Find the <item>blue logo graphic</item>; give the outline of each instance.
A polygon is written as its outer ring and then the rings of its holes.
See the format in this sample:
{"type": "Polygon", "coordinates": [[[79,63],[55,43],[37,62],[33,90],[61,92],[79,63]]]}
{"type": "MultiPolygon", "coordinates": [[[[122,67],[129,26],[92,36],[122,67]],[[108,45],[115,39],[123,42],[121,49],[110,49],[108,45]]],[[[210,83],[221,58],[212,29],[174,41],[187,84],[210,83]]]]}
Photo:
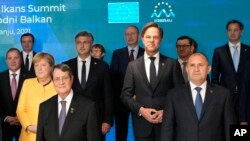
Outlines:
{"type": "Polygon", "coordinates": [[[169,3],[165,2],[158,2],[154,7],[154,11],[151,16],[151,18],[154,18],[154,22],[173,22],[173,18],[175,18],[175,15],[172,9],[172,7],[169,3]]]}
{"type": "Polygon", "coordinates": [[[121,2],[119,3],[108,3],[108,23],[138,23],[139,21],[139,3],[137,2],[121,2]]]}

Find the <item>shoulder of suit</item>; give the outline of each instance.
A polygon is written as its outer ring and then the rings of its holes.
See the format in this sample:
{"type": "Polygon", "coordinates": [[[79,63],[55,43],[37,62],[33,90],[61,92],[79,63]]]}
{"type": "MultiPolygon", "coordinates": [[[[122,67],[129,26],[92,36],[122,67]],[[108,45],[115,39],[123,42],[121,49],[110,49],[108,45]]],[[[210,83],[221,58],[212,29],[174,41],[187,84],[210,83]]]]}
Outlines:
{"type": "Polygon", "coordinates": [[[88,98],[87,98],[84,96],[77,94],[74,93],[75,97],[74,98],[78,100],[80,104],[83,104],[84,106],[88,105],[95,104],[95,102],[88,98]]]}
{"type": "Polygon", "coordinates": [[[127,47],[122,47],[124,48],[119,48],[113,51],[115,52],[112,53],[117,54],[122,53],[128,50],[127,47]]]}
{"type": "Polygon", "coordinates": [[[73,58],[63,62],[65,64],[69,64],[75,62],[73,63],[77,62],[77,57],[76,57],[74,58],[73,58]]]}
{"type": "Polygon", "coordinates": [[[57,94],[53,96],[40,104],[41,106],[46,105],[51,105],[51,103],[57,102],[58,98],[58,95],[57,94]]]}

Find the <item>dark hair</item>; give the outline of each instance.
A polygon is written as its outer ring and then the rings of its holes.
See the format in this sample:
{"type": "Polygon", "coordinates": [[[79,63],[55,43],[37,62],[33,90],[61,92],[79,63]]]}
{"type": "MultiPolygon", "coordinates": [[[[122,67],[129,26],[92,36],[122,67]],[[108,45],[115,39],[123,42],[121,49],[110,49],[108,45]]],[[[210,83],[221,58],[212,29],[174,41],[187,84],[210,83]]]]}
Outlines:
{"type": "Polygon", "coordinates": [[[179,37],[178,36],[176,43],[176,45],[179,40],[184,40],[185,39],[189,40],[189,44],[194,46],[194,52],[196,52],[198,47],[198,45],[196,41],[192,38],[188,36],[184,35],[179,37]]]}
{"type": "MultiPolygon", "coordinates": [[[[21,56],[21,52],[16,48],[11,48],[7,50],[6,54],[6,58],[7,60],[8,53],[14,51],[16,51],[18,54],[20,58],[21,56]]],[[[21,58],[21,60],[22,60],[22,59],[21,58]]]]}
{"type": "Polygon", "coordinates": [[[34,38],[33,34],[29,33],[24,33],[26,34],[22,34],[20,40],[20,42],[22,42],[22,38],[26,36],[30,36],[32,38],[33,44],[35,42],[35,38],[34,38]]]}
{"type": "Polygon", "coordinates": [[[55,69],[58,69],[62,71],[63,72],[67,72],[69,75],[71,79],[73,77],[73,73],[70,67],[66,64],[58,64],[53,67],[52,76],[52,80],[53,78],[53,73],[55,69]]]}
{"type": "Polygon", "coordinates": [[[138,34],[139,34],[139,30],[137,26],[133,25],[129,25],[129,27],[128,25],[126,29],[128,29],[130,27],[135,28],[138,34]]]}
{"type": "Polygon", "coordinates": [[[80,31],[82,32],[77,33],[75,37],[75,40],[81,36],[86,36],[91,38],[93,44],[94,40],[94,38],[92,34],[90,32],[84,31],[80,31]]]}
{"type": "Polygon", "coordinates": [[[105,54],[105,49],[103,45],[101,44],[95,44],[91,47],[94,48],[99,48],[103,54],[104,52],[105,54]]]}
{"type": "Polygon", "coordinates": [[[161,40],[163,37],[163,30],[158,24],[153,22],[150,22],[146,24],[143,28],[141,33],[141,37],[144,37],[145,33],[148,29],[148,28],[153,27],[158,28],[158,31],[159,29],[161,40]]]}
{"type": "Polygon", "coordinates": [[[226,26],[227,31],[230,24],[238,24],[241,30],[245,29],[244,28],[244,27],[243,23],[237,20],[232,20],[228,22],[226,26]]]}

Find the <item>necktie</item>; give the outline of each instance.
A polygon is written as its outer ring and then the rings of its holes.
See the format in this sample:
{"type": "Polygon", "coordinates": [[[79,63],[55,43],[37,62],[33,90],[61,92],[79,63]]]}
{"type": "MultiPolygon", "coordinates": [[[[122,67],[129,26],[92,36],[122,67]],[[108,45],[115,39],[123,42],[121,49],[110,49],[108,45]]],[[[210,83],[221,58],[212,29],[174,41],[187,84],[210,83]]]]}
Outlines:
{"type": "Polygon", "coordinates": [[[15,78],[17,74],[13,73],[12,75],[13,77],[11,83],[11,87],[12,97],[14,101],[16,95],[17,85],[16,78],[15,78]]]}
{"type": "Polygon", "coordinates": [[[195,101],[195,107],[197,116],[200,121],[200,119],[201,113],[203,104],[201,94],[200,95],[201,88],[200,87],[196,87],[195,89],[197,92],[196,98],[195,101]]]}
{"type": "Polygon", "coordinates": [[[155,57],[149,57],[150,61],[151,59],[150,68],[150,84],[152,89],[156,88],[155,87],[157,78],[156,73],[156,68],[154,63],[155,57]]]}
{"type": "Polygon", "coordinates": [[[131,49],[130,51],[129,60],[132,61],[134,60],[134,53],[133,55],[134,49],[131,49]]]}
{"type": "Polygon", "coordinates": [[[66,116],[66,101],[60,101],[62,107],[60,112],[59,119],[59,133],[61,136],[61,133],[64,123],[66,116]]]}
{"type": "Polygon", "coordinates": [[[188,83],[188,77],[186,69],[187,62],[183,62],[182,64],[183,66],[183,70],[182,71],[183,77],[186,83],[187,81],[188,83]]]}
{"type": "Polygon", "coordinates": [[[239,47],[237,46],[233,46],[234,50],[233,57],[233,61],[236,72],[238,68],[239,58],[239,53],[237,48],[239,47]]]}
{"type": "Polygon", "coordinates": [[[82,88],[84,88],[86,84],[86,64],[85,66],[86,61],[82,61],[83,65],[82,63],[82,70],[81,83],[82,88]]]}
{"type": "Polygon", "coordinates": [[[29,54],[26,55],[25,64],[25,70],[28,71],[29,71],[29,57],[28,59],[29,55],[29,54]]]}

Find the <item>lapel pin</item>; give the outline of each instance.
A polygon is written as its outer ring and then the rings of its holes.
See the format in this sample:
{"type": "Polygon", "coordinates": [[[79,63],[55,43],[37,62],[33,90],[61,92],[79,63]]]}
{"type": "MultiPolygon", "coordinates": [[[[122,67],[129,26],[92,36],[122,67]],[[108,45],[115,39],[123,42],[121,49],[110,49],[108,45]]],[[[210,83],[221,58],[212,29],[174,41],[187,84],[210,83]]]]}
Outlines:
{"type": "Polygon", "coordinates": [[[166,64],[162,63],[162,67],[163,66],[166,64]]]}
{"type": "Polygon", "coordinates": [[[97,63],[98,62],[94,62],[95,66],[97,63]]]}
{"type": "Polygon", "coordinates": [[[210,90],[210,93],[213,93],[213,90],[210,90]]]}
{"type": "Polygon", "coordinates": [[[75,109],[74,108],[70,108],[70,113],[73,114],[75,109]]]}
{"type": "Polygon", "coordinates": [[[246,51],[247,51],[247,49],[243,50],[246,51]]]}

